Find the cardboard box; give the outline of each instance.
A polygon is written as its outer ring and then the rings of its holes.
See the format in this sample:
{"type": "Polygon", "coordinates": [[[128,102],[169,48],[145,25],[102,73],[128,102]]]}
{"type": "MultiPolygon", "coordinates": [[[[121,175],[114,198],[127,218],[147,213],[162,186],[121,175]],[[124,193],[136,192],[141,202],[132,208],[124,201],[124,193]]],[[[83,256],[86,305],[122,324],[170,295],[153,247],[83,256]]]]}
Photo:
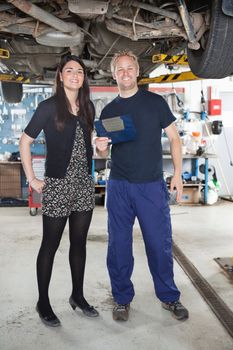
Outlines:
{"type": "Polygon", "coordinates": [[[0,162],[0,198],[12,197],[15,198],[21,198],[21,176],[20,172],[21,168],[21,164],[19,163],[4,162],[0,162]]]}
{"type": "Polygon", "coordinates": [[[200,200],[200,189],[201,189],[199,185],[195,185],[197,186],[184,186],[183,191],[183,193],[181,199],[180,204],[198,204],[200,200]]]}

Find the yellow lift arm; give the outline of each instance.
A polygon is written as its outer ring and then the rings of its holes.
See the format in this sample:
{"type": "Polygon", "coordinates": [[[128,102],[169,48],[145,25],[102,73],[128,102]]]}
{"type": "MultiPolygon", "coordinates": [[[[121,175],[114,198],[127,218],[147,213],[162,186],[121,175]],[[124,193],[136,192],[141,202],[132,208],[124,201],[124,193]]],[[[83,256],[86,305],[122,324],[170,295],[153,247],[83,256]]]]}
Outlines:
{"type": "MultiPolygon", "coordinates": [[[[163,75],[157,77],[151,78],[144,78],[139,81],[138,84],[141,85],[153,83],[167,83],[174,82],[189,81],[198,80],[202,79],[193,74],[191,71],[185,71],[185,72],[163,75]]],[[[184,55],[173,55],[161,54],[157,54],[152,56],[152,62],[155,63],[165,63],[168,65],[183,65],[188,66],[188,62],[187,55],[183,54],[184,55]]]]}
{"type": "Polygon", "coordinates": [[[146,78],[139,80],[138,84],[140,85],[158,83],[174,83],[178,81],[187,81],[198,80],[202,79],[193,74],[190,70],[186,72],[177,73],[173,74],[169,74],[161,75],[157,77],[151,78],[146,78]]]}
{"type": "Polygon", "coordinates": [[[140,85],[155,83],[166,83],[184,81],[190,81],[203,79],[196,76],[190,71],[186,71],[186,72],[177,73],[173,74],[162,75],[157,77],[149,78],[145,78],[141,79],[138,83],[140,85]]]}
{"type": "MultiPolygon", "coordinates": [[[[21,74],[17,75],[12,73],[0,73],[0,81],[12,82],[25,83],[30,83],[30,78],[26,77],[21,74]]],[[[10,54],[9,50],[0,48],[0,59],[8,59],[10,58],[10,54]]]]}
{"type": "Polygon", "coordinates": [[[30,78],[26,77],[22,75],[8,74],[0,74],[0,81],[12,82],[25,83],[30,83],[30,78]]]}
{"type": "Polygon", "coordinates": [[[187,66],[188,64],[188,60],[187,55],[183,54],[184,55],[173,55],[161,54],[157,54],[152,56],[152,62],[155,63],[164,63],[172,65],[183,65],[187,66]]]}
{"type": "Polygon", "coordinates": [[[4,49],[0,48],[0,58],[6,59],[11,57],[10,56],[9,50],[4,49]]]}
{"type": "MultiPolygon", "coordinates": [[[[144,78],[140,80],[139,80],[138,84],[141,85],[155,83],[168,83],[172,82],[185,81],[199,80],[202,79],[196,76],[190,71],[185,71],[187,72],[184,72],[173,74],[162,75],[157,77],[149,78],[144,78]]],[[[0,81],[17,82],[26,83],[30,83],[30,78],[26,77],[22,75],[6,74],[0,74],[0,81]]]]}

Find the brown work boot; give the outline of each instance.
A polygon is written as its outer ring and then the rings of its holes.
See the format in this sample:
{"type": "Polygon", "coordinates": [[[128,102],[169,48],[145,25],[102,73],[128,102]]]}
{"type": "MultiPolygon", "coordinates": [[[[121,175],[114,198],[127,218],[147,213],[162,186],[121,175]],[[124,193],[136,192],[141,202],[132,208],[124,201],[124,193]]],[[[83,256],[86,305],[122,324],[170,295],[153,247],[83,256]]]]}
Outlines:
{"type": "Polygon", "coordinates": [[[129,314],[130,304],[126,304],[124,305],[120,304],[116,304],[113,310],[113,319],[116,321],[127,321],[129,317],[129,314]]]}

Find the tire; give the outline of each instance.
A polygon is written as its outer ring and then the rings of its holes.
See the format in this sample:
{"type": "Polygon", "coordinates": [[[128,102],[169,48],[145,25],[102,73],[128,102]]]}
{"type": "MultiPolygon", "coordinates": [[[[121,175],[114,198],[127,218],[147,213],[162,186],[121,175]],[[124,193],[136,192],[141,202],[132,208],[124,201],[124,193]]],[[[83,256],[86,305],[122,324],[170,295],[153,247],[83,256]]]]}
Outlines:
{"type": "Polygon", "coordinates": [[[11,82],[1,82],[1,90],[3,98],[4,98],[5,102],[10,103],[17,103],[21,102],[23,94],[23,85],[19,83],[11,82]]]}
{"type": "Polygon", "coordinates": [[[212,0],[211,17],[211,22],[209,31],[204,34],[206,41],[205,48],[202,47],[198,50],[194,50],[188,49],[188,61],[192,72],[199,77],[204,78],[211,78],[218,79],[226,77],[233,74],[233,62],[232,58],[233,46],[233,17],[227,16],[222,12],[222,0],[212,0]]]}

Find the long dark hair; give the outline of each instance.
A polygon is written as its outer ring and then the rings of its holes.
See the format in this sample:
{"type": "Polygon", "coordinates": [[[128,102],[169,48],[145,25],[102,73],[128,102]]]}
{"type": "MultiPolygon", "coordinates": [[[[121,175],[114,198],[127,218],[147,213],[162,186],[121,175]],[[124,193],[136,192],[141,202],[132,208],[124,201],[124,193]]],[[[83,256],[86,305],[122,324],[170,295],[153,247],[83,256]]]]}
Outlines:
{"type": "Polygon", "coordinates": [[[64,66],[70,61],[75,61],[80,64],[83,69],[84,73],[84,79],[82,87],[79,90],[78,96],[77,98],[79,102],[79,110],[78,114],[81,119],[86,123],[90,132],[93,130],[93,123],[95,112],[94,106],[90,98],[90,91],[88,81],[86,68],[84,64],[80,58],[74,55],[69,54],[62,57],[57,69],[56,76],[55,94],[57,105],[56,125],[58,130],[63,130],[66,123],[70,120],[71,116],[70,114],[71,110],[70,103],[66,95],[63,85],[62,81],[60,79],[60,74],[62,71],[64,66]]]}

